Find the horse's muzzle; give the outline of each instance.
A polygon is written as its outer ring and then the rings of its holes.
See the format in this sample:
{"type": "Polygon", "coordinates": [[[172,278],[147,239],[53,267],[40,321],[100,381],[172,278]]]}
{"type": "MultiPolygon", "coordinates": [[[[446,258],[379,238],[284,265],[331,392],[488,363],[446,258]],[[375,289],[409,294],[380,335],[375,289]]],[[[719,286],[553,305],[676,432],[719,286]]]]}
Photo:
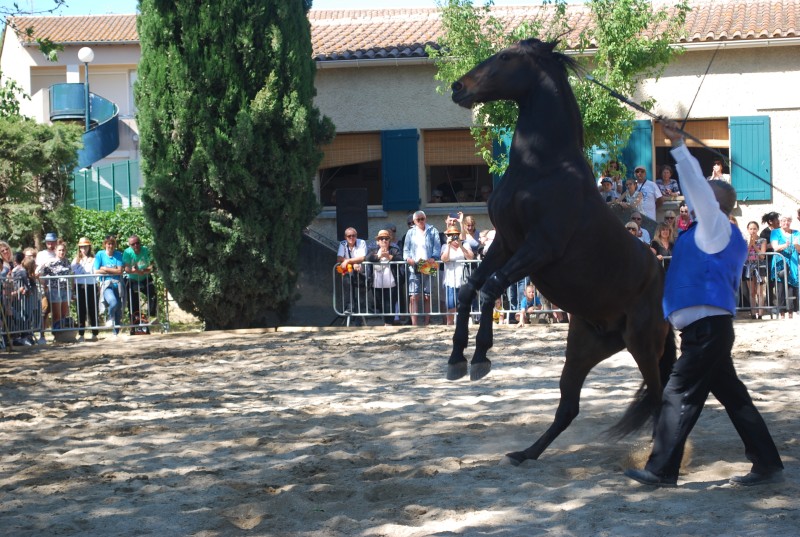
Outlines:
{"type": "Polygon", "coordinates": [[[474,103],[474,99],[468,94],[462,82],[456,81],[451,85],[452,95],[452,100],[457,104],[463,107],[467,108],[471,108],[474,103]]]}

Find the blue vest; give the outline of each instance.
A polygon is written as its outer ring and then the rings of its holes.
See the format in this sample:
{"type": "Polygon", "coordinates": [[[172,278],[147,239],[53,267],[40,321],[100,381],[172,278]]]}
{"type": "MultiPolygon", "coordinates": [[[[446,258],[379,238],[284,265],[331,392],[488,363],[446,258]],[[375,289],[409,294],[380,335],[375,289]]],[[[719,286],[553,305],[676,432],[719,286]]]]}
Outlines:
{"type": "Polygon", "coordinates": [[[732,229],[729,243],[723,250],[715,254],[708,254],[698,248],[695,241],[696,226],[691,227],[679,236],[673,249],[673,256],[666,276],[663,306],[665,318],[678,310],[689,307],[702,305],[715,306],[726,310],[735,315],[738,290],[741,281],[742,269],[747,253],[747,244],[736,226],[731,224],[732,229]]]}

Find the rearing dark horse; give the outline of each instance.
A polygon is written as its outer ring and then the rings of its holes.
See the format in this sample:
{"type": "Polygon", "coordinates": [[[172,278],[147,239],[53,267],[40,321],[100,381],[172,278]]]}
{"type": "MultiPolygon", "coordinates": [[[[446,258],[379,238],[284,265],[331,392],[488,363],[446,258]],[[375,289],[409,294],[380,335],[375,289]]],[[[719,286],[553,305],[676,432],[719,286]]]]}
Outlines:
{"type": "Polygon", "coordinates": [[[519,42],[482,62],[452,85],[452,100],[463,107],[498,100],[512,100],[520,106],[507,170],[488,201],[488,212],[497,234],[484,260],[461,289],[452,352],[448,364],[448,380],[457,380],[468,373],[464,353],[469,337],[467,324],[471,302],[479,289],[481,297],[481,319],[470,369],[471,380],[478,380],[490,372],[491,364],[486,355],[492,344],[492,309],[496,299],[510,284],[528,276],[544,296],[571,314],[565,362],[560,381],[561,398],[553,423],[539,440],[526,450],[508,454],[514,464],[538,457],[578,414],[581,388],[589,371],[600,362],[627,347],[645,380],[620,422],[611,430],[621,436],[638,429],[659,411],[662,387],[676,358],[674,335],[662,316],[663,272],[651,250],[626,231],[599,194],[594,178],[583,152],[583,127],[579,109],[567,77],[567,68],[575,68],[573,59],[554,51],[556,43],[530,39],[519,42]]]}

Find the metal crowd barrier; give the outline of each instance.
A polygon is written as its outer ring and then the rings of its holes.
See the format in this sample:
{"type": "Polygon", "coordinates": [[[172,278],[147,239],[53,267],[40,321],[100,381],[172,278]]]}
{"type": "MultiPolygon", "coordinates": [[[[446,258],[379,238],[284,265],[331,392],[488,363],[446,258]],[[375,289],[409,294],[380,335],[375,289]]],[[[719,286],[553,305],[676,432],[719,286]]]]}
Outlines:
{"type": "MultiPolygon", "coordinates": [[[[365,319],[378,319],[383,317],[384,324],[408,324],[413,316],[420,322],[427,317],[439,323],[446,322],[448,316],[456,314],[448,312],[446,305],[445,270],[443,262],[439,262],[436,273],[431,275],[419,274],[403,261],[383,263],[362,262],[360,269],[346,274],[340,274],[337,263],[332,269],[333,295],[332,305],[335,313],[346,319],[346,325],[363,323],[365,319]],[[423,285],[418,285],[417,301],[418,311],[413,311],[409,291],[412,282],[419,275],[423,285]],[[430,306],[428,311],[422,310],[427,302],[430,306]],[[424,300],[425,296],[429,297],[428,301],[424,300]]],[[[503,307],[497,310],[504,315],[506,320],[515,323],[514,316],[518,311],[517,306],[524,294],[524,281],[507,288],[503,298],[503,307]]],[[[554,306],[549,306],[547,301],[537,292],[542,304],[542,309],[537,311],[536,316],[566,315],[562,310],[554,306]]],[[[478,260],[452,262],[462,267],[462,283],[481,262],[478,260]]],[[[470,315],[474,322],[478,321],[481,311],[481,303],[478,295],[471,305],[470,315]]]]}
{"type": "Polygon", "coordinates": [[[112,319],[101,295],[103,284],[100,280],[104,276],[92,275],[69,275],[61,277],[51,277],[41,276],[26,289],[10,278],[0,282],[0,336],[0,348],[10,345],[27,345],[39,342],[41,334],[51,333],[56,341],[67,342],[74,341],[81,331],[86,339],[103,331],[117,331],[131,335],[148,334],[155,329],[164,332],[169,330],[169,313],[166,292],[158,293],[153,276],[142,282],[136,282],[128,278],[123,278],[115,290],[122,302],[118,324],[112,319]],[[44,324],[44,297],[48,298],[49,307],[48,324],[44,324]],[[59,304],[66,304],[66,314],[62,319],[63,307],[59,304]]]}
{"type": "MultiPolygon", "coordinates": [[[[783,257],[781,253],[767,252],[763,261],[760,260],[757,266],[758,270],[747,274],[749,281],[744,279],[747,271],[747,263],[743,272],[743,279],[740,289],[737,305],[737,311],[763,316],[768,314],[770,318],[777,319],[781,314],[792,310],[798,297],[794,295],[793,288],[788,285],[788,278],[782,276],[779,280],[774,277],[772,267],[775,256],[783,257]],[[760,305],[751,303],[750,286],[754,280],[758,283],[759,278],[763,281],[756,289],[760,305]]],[[[784,276],[786,272],[786,264],[784,264],[784,276]]]]}
{"type": "MultiPolygon", "coordinates": [[[[420,293],[429,287],[430,311],[411,311],[408,291],[410,278],[415,274],[404,261],[384,263],[362,263],[360,270],[345,274],[339,273],[338,264],[332,268],[333,308],[336,315],[346,318],[346,325],[363,323],[367,319],[378,319],[383,317],[384,324],[408,324],[411,317],[423,318],[428,317],[442,323],[450,314],[446,307],[446,293],[444,285],[444,262],[439,262],[436,274],[421,277],[428,285],[420,289],[420,293]],[[391,286],[380,287],[388,281],[391,286]]],[[[779,313],[788,311],[797,299],[792,294],[786,278],[779,281],[774,278],[771,269],[773,256],[781,254],[767,252],[758,272],[764,283],[758,288],[761,306],[750,304],[749,282],[743,279],[737,301],[737,311],[779,318],[779,313]],[[788,305],[778,303],[777,285],[782,286],[782,296],[787,298],[788,305]]],[[[504,316],[504,324],[515,324],[519,303],[524,295],[527,280],[523,280],[509,287],[503,297],[503,308],[496,310],[504,316]]],[[[536,289],[536,296],[541,305],[530,322],[564,322],[567,313],[545,299],[536,289]]],[[[480,260],[454,262],[463,265],[463,282],[467,279],[480,260]]],[[[470,317],[477,323],[481,312],[479,296],[470,307],[470,317]]],[[[425,304],[421,297],[417,299],[418,306],[425,304]]],[[[671,258],[664,257],[662,265],[671,258]]]]}

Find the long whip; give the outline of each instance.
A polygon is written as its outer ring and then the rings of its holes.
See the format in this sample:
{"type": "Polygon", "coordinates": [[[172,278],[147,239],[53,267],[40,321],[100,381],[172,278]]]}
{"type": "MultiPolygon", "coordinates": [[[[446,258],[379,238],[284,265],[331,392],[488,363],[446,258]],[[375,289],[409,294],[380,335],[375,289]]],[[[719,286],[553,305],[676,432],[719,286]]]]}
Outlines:
{"type": "MultiPolygon", "coordinates": [[[[748,168],[731,159],[719,151],[707,145],[700,139],[680,128],[679,131],[687,138],[693,141],[724,160],[728,160],[731,164],[736,166],[788,198],[796,204],[800,204],[800,199],[786,191],[776,186],[771,182],[748,168]]],[[[663,116],[655,114],[594,78],[591,74],[586,73],[583,77],[587,80],[596,84],[605,90],[612,96],[625,104],[658,121],[664,121],[668,119],[663,116]]]]}

